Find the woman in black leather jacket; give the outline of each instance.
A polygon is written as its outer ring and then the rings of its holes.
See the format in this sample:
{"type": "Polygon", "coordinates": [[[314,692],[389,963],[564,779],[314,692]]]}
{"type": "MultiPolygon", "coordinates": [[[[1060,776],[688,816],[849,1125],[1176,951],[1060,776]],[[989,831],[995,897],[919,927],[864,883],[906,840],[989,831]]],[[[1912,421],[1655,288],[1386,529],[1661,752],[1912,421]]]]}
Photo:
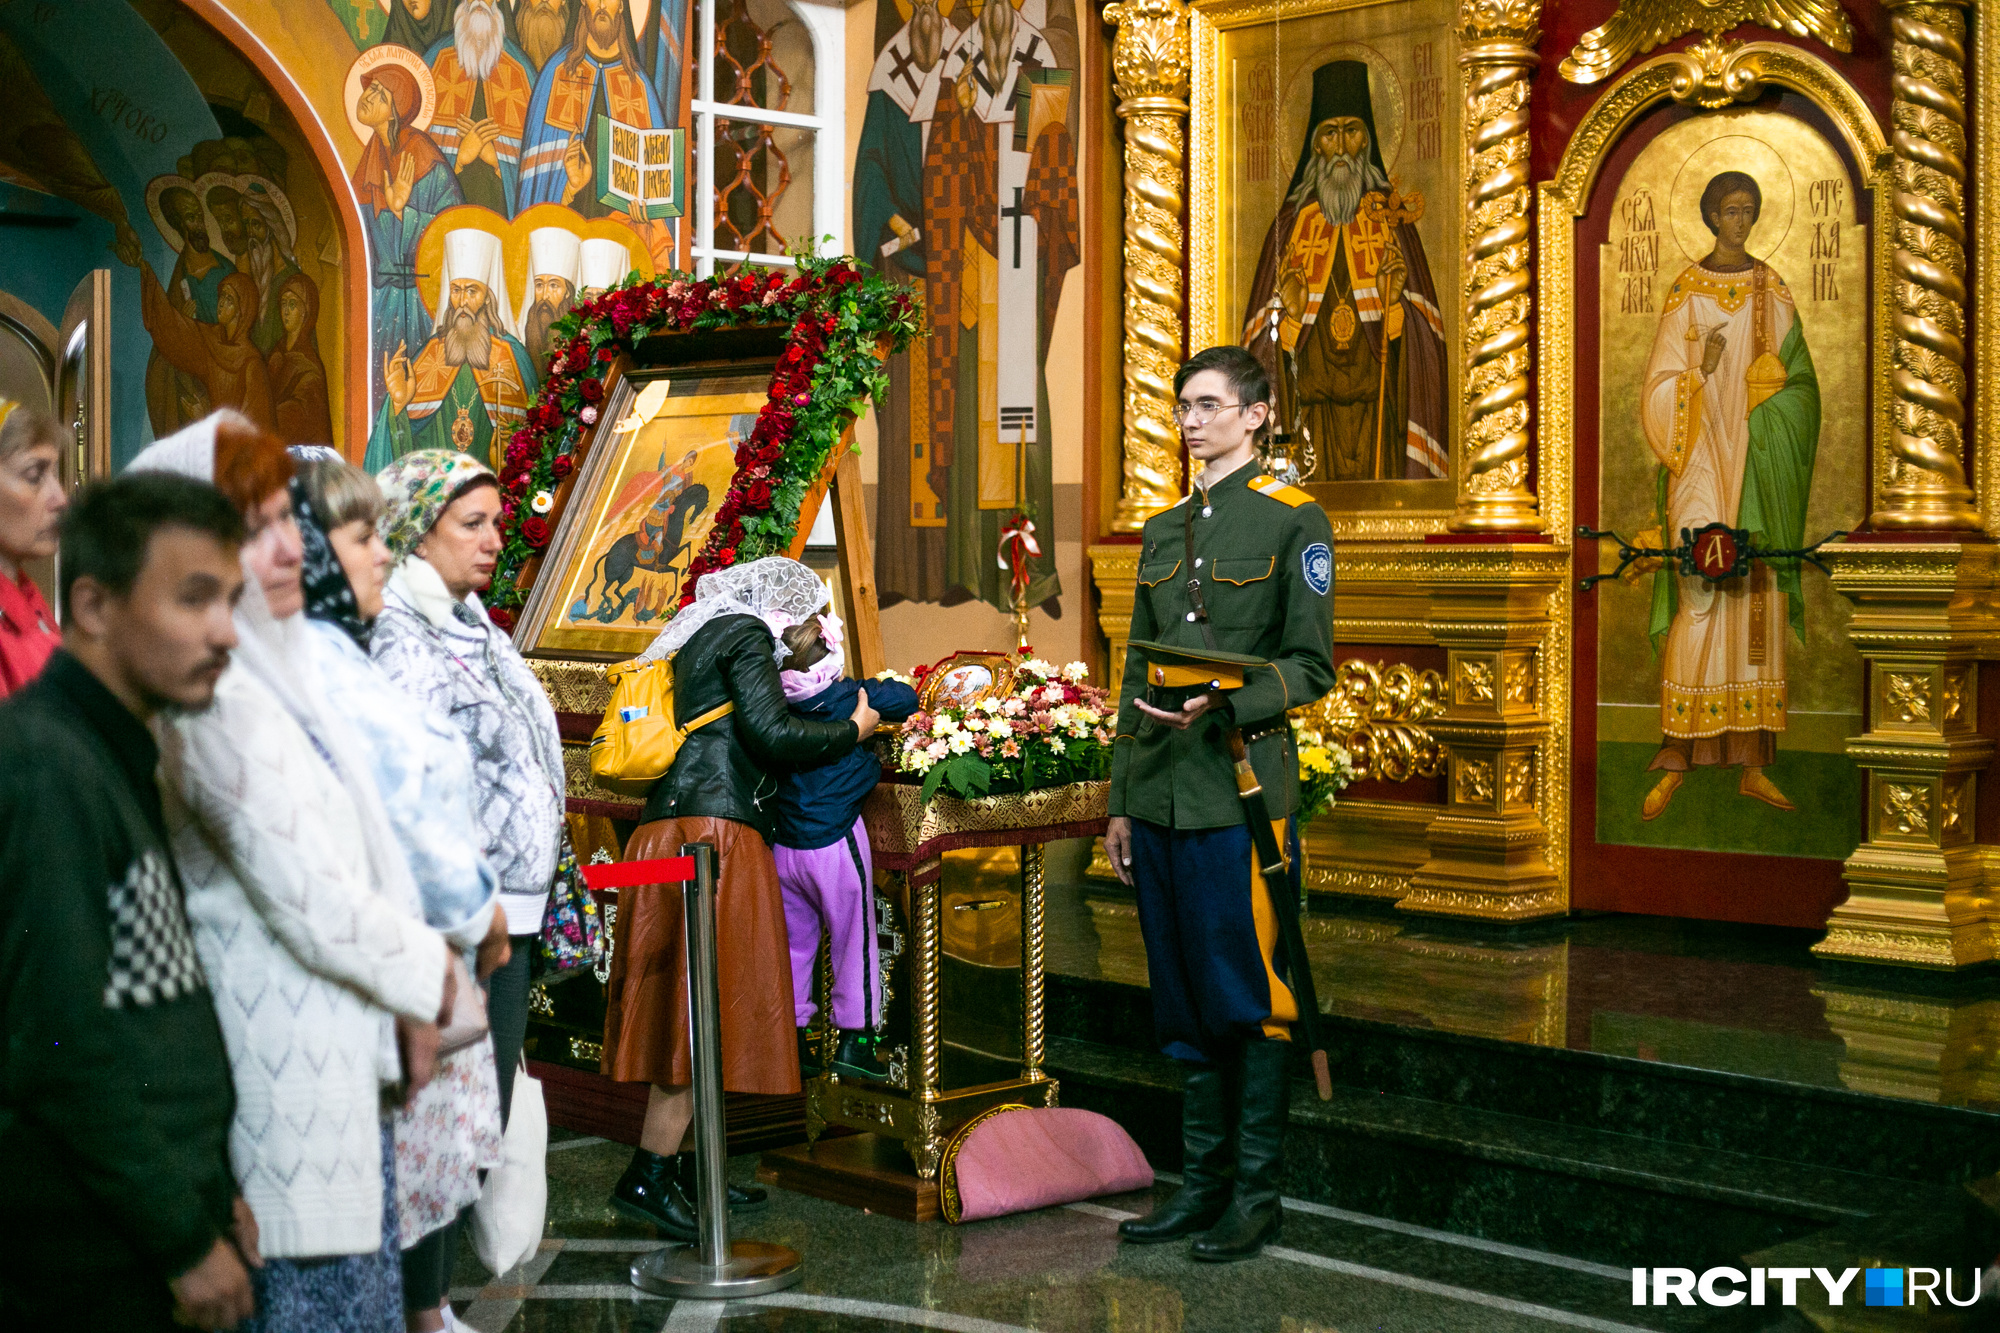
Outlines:
{"type": "MultiPolygon", "coordinates": [[[[735,1093],[786,1094],[800,1091],[789,953],[781,895],[770,848],[776,815],[777,772],[786,766],[818,764],[842,755],[873,729],[878,719],[863,693],[851,719],[837,723],[808,720],[791,715],[779,680],[780,633],[827,604],[827,588],[807,567],[781,556],[705,575],[696,602],[679,612],[646,655],[673,659],[676,718],[683,723],[726,702],[732,711],[688,735],[668,772],[655,784],[625,855],[629,861],[678,855],[683,843],[711,842],[718,853],[717,936],[724,1088],[735,1093]]],[[[615,1080],[653,1084],[640,1146],[613,1194],[614,1209],[691,1244],[696,1238],[693,1153],[680,1151],[693,1114],[681,893],[676,885],[629,890],[622,905],[608,994],[604,1067],[615,1080]]],[[[734,1190],[731,1202],[752,1201],[734,1190]]]]}

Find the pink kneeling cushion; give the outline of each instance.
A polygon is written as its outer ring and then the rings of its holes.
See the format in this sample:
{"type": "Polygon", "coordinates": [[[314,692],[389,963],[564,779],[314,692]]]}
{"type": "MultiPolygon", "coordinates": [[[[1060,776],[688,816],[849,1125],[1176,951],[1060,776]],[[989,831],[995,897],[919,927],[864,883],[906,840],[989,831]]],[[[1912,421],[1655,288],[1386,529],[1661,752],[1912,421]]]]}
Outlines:
{"type": "Polygon", "coordinates": [[[946,1212],[949,1222],[971,1221],[1007,1215],[1099,1196],[1149,1188],[1154,1174],[1139,1147],[1119,1125],[1104,1116],[1075,1108],[1010,1108],[975,1125],[946,1166],[946,1212]]]}

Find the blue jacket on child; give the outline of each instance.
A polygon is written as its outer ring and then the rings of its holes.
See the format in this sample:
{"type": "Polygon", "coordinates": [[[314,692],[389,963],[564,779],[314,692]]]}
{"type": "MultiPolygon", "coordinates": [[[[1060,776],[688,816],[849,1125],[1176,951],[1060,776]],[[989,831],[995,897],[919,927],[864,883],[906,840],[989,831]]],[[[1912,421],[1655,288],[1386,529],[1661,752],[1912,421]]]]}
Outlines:
{"type": "MultiPolygon", "coordinates": [[[[874,753],[864,744],[858,745],[841,757],[817,766],[791,770],[780,777],[778,797],[777,845],[797,850],[813,850],[843,840],[859,814],[863,801],[882,778],[882,768],[874,753]]],[[[911,687],[889,679],[856,680],[843,677],[816,694],[791,703],[791,711],[800,716],[820,720],[845,720],[852,714],[860,691],[866,689],[870,703],[886,722],[901,722],[918,710],[917,694],[911,687]]]]}

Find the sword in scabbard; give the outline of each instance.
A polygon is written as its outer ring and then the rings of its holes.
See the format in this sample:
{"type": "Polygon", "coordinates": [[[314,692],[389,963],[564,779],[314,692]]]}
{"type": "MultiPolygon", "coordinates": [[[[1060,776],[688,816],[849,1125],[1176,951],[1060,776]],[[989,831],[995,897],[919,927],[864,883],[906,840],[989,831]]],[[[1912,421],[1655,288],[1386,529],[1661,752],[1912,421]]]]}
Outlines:
{"type": "Polygon", "coordinates": [[[1263,791],[1248,757],[1247,747],[1241,730],[1233,728],[1227,733],[1238,792],[1251,833],[1254,852],[1272,901],[1285,949],[1289,984],[1299,1012],[1299,1021],[1310,1057],[1319,1100],[1331,1101],[1332,1089],[1328,1059],[1319,1029],[1319,1011],[1314,981],[1304,943],[1299,911],[1295,867],[1281,843],[1268,813],[1263,791]]]}

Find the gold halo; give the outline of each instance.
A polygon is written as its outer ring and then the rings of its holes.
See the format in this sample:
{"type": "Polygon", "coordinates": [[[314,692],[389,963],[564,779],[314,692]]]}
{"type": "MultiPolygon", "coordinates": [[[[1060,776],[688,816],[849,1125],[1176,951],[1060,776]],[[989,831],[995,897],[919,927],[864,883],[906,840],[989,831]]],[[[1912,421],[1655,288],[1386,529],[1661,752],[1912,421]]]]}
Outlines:
{"type": "MultiPolygon", "coordinates": [[[[201,202],[205,219],[210,225],[211,245],[234,263],[240,263],[242,256],[230,252],[208,204],[208,192],[217,185],[225,185],[247,197],[253,184],[259,185],[279,210],[285,230],[285,250],[295,253],[298,227],[293,208],[283,190],[267,177],[254,174],[233,174],[210,171],[191,183],[197,197],[201,202]]],[[[149,206],[152,200],[149,185],[149,206]]]]}
{"type": "MultiPolygon", "coordinates": [[[[1309,51],[1287,82],[1280,106],[1280,136],[1291,126],[1298,125],[1303,136],[1309,136],[1314,126],[1305,123],[1311,113],[1314,72],[1334,60],[1348,59],[1361,61],[1368,67],[1370,102],[1384,171],[1394,173],[1407,121],[1405,93],[1392,61],[1377,49],[1360,43],[1336,42],[1309,51]]],[[[1296,154],[1279,165],[1296,165],[1296,154]]]]}
{"type": "Polygon", "coordinates": [[[1789,164],[1777,150],[1763,140],[1741,135],[1725,135],[1705,141],[1682,163],[1671,189],[1669,211],[1677,243],[1688,261],[1696,264],[1713,249],[1714,235],[1700,215],[1700,198],[1711,178],[1725,170],[1740,170],[1757,180],[1763,201],[1746,247],[1753,256],[1766,259],[1778,251],[1788,233],[1795,209],[1795,185],[1789,164]]]}
{"type": "Polygon", "coordinates": [[[536,228],[559,226],[583,239],[598,237],[612,239],[628,248],[634,268],[647,280],[656,275],[653,257],[645,241],[625,220],[613,216],[586,220],[570,207],[552,203],[531,206],[511,221],[480,205],[457,205],[439,214],[420,236],[416,254],[417,288],[425,310],[435,319],[439,309],[445,236],[453,231],[471,229],[485,231],[499,239],[510,301],[519,318],[525,320],[521,299],[529,294],[530,236],[536,228]]]}
{"type": "Polygon", "coordinates": [[[410,123],[417,130],[427,129],[434,119],[437,98],[434,80],[430,70],[417,53],[393,44],[381,44],[362,52],[350,67],[343,86],[343,100],[348,122],[357,139],[364,145],[373,137],[373,131],[359,121],[357,112],[364,74],[384,64],[399,64],[414,76],[420,91],[420,107],[410,123]]]}

